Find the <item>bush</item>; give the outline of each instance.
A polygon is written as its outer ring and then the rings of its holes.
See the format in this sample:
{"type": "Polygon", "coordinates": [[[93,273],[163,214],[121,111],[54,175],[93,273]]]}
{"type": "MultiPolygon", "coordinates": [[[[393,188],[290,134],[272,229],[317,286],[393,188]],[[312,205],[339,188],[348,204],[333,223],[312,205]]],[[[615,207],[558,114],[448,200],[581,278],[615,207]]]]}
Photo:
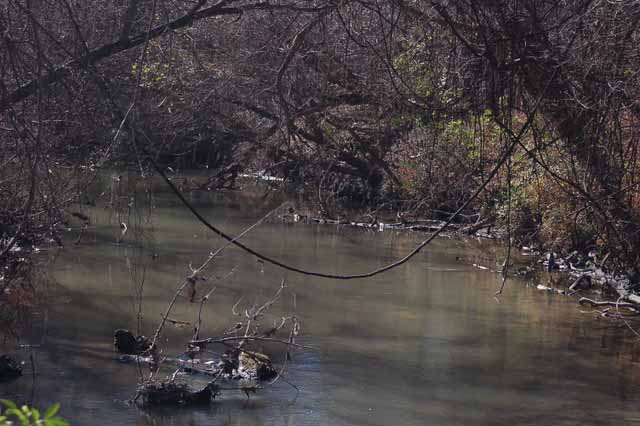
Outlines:
{"type": "Polygon", "coordinates": [[[60,403],[52,404],[42,416],[38,409],[25,405],[18,407],[14,402],[7,400],[0,400],[1,403],[6,407],[4,411],[0,410],[0,426],[12,426],[16,425],[27,426],[69,426],[68,422],[59,416],[56,415],[60,407],[60,403]]]}

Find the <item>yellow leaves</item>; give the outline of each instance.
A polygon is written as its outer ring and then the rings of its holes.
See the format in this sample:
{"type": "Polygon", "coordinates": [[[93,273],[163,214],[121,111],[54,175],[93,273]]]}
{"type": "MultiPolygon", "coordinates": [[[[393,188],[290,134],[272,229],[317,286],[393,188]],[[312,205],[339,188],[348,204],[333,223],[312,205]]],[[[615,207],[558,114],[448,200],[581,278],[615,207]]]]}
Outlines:
{"type": "Polygon", "coordinates": [[[131,64],[131,74],[136,78],[140,75],[140,87],[150,88],[159,85],[167,80],[170,64],[166,63],[152,63],[144,64],[141,69],[138,63],[131,64]]]}

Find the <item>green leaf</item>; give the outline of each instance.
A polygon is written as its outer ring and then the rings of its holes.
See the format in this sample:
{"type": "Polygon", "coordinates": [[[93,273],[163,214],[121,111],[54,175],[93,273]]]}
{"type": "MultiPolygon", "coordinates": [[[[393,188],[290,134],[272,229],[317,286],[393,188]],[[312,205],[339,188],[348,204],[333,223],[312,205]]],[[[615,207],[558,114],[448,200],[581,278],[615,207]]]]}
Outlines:
{"type": "Polygon", "coordinates": [[[9,400],[4,399],[0,399],[0,402],[9,408],[16,409],[18,408],[16,404],[13,402],[9,400]]]}
{"type": "Polygon", "coordinates": [[[30,413],[32,418],[37,422],[39,419],[40,421],[40,414],[39,410],[35,408],[31,408],[31,413],[30,413]]]}
{"type": "Polygon", "coordinates": [[[47,419],[51,418],[57,414],[60,408],[60,403],[55,403],[49,407],[46,411],[44,415],[44,418],[47,419]]]}
{"type": "Polygon", "coordinates": [[[12,415],[18,418],[23,426],[29,426],[29,421],[27,417],[20,409],[16,408],[11,408],[6,411],[7,416],[8,415],[12,415]]]}

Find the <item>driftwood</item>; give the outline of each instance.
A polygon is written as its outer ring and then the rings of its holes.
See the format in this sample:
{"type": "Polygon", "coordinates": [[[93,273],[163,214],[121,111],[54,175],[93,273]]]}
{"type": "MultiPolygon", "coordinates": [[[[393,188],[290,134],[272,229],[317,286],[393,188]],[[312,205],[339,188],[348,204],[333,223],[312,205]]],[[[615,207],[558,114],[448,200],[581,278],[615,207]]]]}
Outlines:
{"type": "Polygon", "coordinates": [[[128,364],[142,364],[157,367],[164,365],[176,367],[181,372],[191,375],[199,375],[213,377],[218,377],[230,380],[244,378],[239,376],[234,376],[234,369],[229,369],[224,361],[217,362],[213,361],[203,361],[199,359],[187,360],[170,357],[166,357],[160,358],[157,365],[153,357],[149,356],[133,355],[124,354],[118,357],[117,361],[128,364]]]}
{"type": "Polygon", "coordinates": [[[640,309],[640,305],[633,303],[626,302],[604,301],[597,301],[585,297],[581,297],[578,302],[581,305],[588,305],[592,307],[612,307],[632,309],[636,310],[640,309]]]}
{"type": "Polygon", "coordinates": [[[637,305],[640,306],[640,295],[631,294],[627,294],[625,297],[625,299],[629,302],[637,305]]]}
{"type": "Polygon", "coordinates": [[[578,290],[586,288],[591,287],[592,283],[591,275],[587,274],[582,274],[575,280],[569,288],[569,290],[573,292],[577,292],[578,290]]]}
{"type": "Polygon", "coordinates": [[[171,381],[160,383],[154,383],[142,385],[138,390],[139,395],[142,399],[143,404],[148,405],[192,405],[209,404],[219,393],[219,386],[213,381],[209,383],[202,389],[194,391],[187,384],[181,383],[176,383],[171,381]]]}
{"type": "MultiPolygon", "coordinates": [[[[278,374],[269,357],[263,353],[245,350],[235,349],[226,352],[220,360],[185,359],[169,357],[160,358],[159,362],[163,365],[169,365],[177,367],[179,370],[189,374],[197,374],[216,377],[221,377],[228,380],[251,380],[266,381],[274,379],[278,374]]],[[[152,365],[155,361],[153,357],[149,356],[145,356],[126,354],[118,357],[117,360],[123,363],[135,363],[152,365]]]]}

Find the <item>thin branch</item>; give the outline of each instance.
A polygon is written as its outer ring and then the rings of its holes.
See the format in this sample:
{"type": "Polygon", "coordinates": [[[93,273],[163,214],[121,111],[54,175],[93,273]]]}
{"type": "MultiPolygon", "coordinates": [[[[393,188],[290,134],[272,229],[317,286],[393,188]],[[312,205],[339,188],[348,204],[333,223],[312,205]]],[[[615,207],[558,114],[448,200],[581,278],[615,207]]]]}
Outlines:
{"type": "Polygon", "coordinates": [[[170,303],[162,317],[162,320],[155,333],[151,344],[151,348],[155,347],[158,338],[166,322],[169,315],[179,296],[184,290],[197,276],[200,273],[224,250],[232,244],[237,243],[237,241],[253,229],[261,224],[276,211],[280,209],[280,206],[265,215],[255,223],[236,236],[232,238],[224,245],[209,256],[206,261],[187,278],[183,282],[176,290],[170,303]]]}
{"type": "Polygon", "coordinates": [[[532,112],[517,134],[511,134],[512,140],[500,159],[482,183],[470,197],[434,232],[408,254],[399,260],[374,270],[364,273],[348,275],[327,273],[318,271],[313,271],[290,265],[261,253],[235,240],[219,228],[210,223],[185,197],[182,193],[168,177],[164,171],[157,163],[149,152],[145,152],[154,168],[174,193],[201,223],[218,235],[238,247],[262,260],[287,270],[305,275],[331,279],[346,280],[359,279],[371,277],[401,266],[419,253],[449,226],[483,191],[510,157],[512,153],[530,127],[535,115],[545,94],[549,87],[548,83],[536,101],[532,112]]]}
{"type": "Polygon", "coordinates": [[[192,345],[198,346],[202,345],[211,344],[227,344],[230,342],[247,340],[248,341],[255,341],[277,343],[287,346],[292,346],[297,348],[310,349],[314,349],[313,347],[299,344],[290,341],[279,339],[265,337],[255,336],[230,336],[228,337],[221,337],[223,338],[214,337],[203,339],[197,340],[193,340],[189,342],[192,345]]]}
{"type": "Polygon", "coordinates": [[[72,59],[58,66],[47,74],[31,81],[23,85],[4,98],[0,100],[0,112],[5,112],[13,105],[26,99],[41,90],[69,76],[75,70],[85,68],[109,57],[143,44],[147,41],[158,37],[171,30],[175,30],[190,25],[195,21],[215,16],[242,14],[242,10],[237,8],[225,8],[224,5],[228,2],[220,2],[208,8],[185,15],[168,23],[157,26],[149,31],[144,31],[130,38],[125,39],[99,47],[78,58],[72,59]]]}

